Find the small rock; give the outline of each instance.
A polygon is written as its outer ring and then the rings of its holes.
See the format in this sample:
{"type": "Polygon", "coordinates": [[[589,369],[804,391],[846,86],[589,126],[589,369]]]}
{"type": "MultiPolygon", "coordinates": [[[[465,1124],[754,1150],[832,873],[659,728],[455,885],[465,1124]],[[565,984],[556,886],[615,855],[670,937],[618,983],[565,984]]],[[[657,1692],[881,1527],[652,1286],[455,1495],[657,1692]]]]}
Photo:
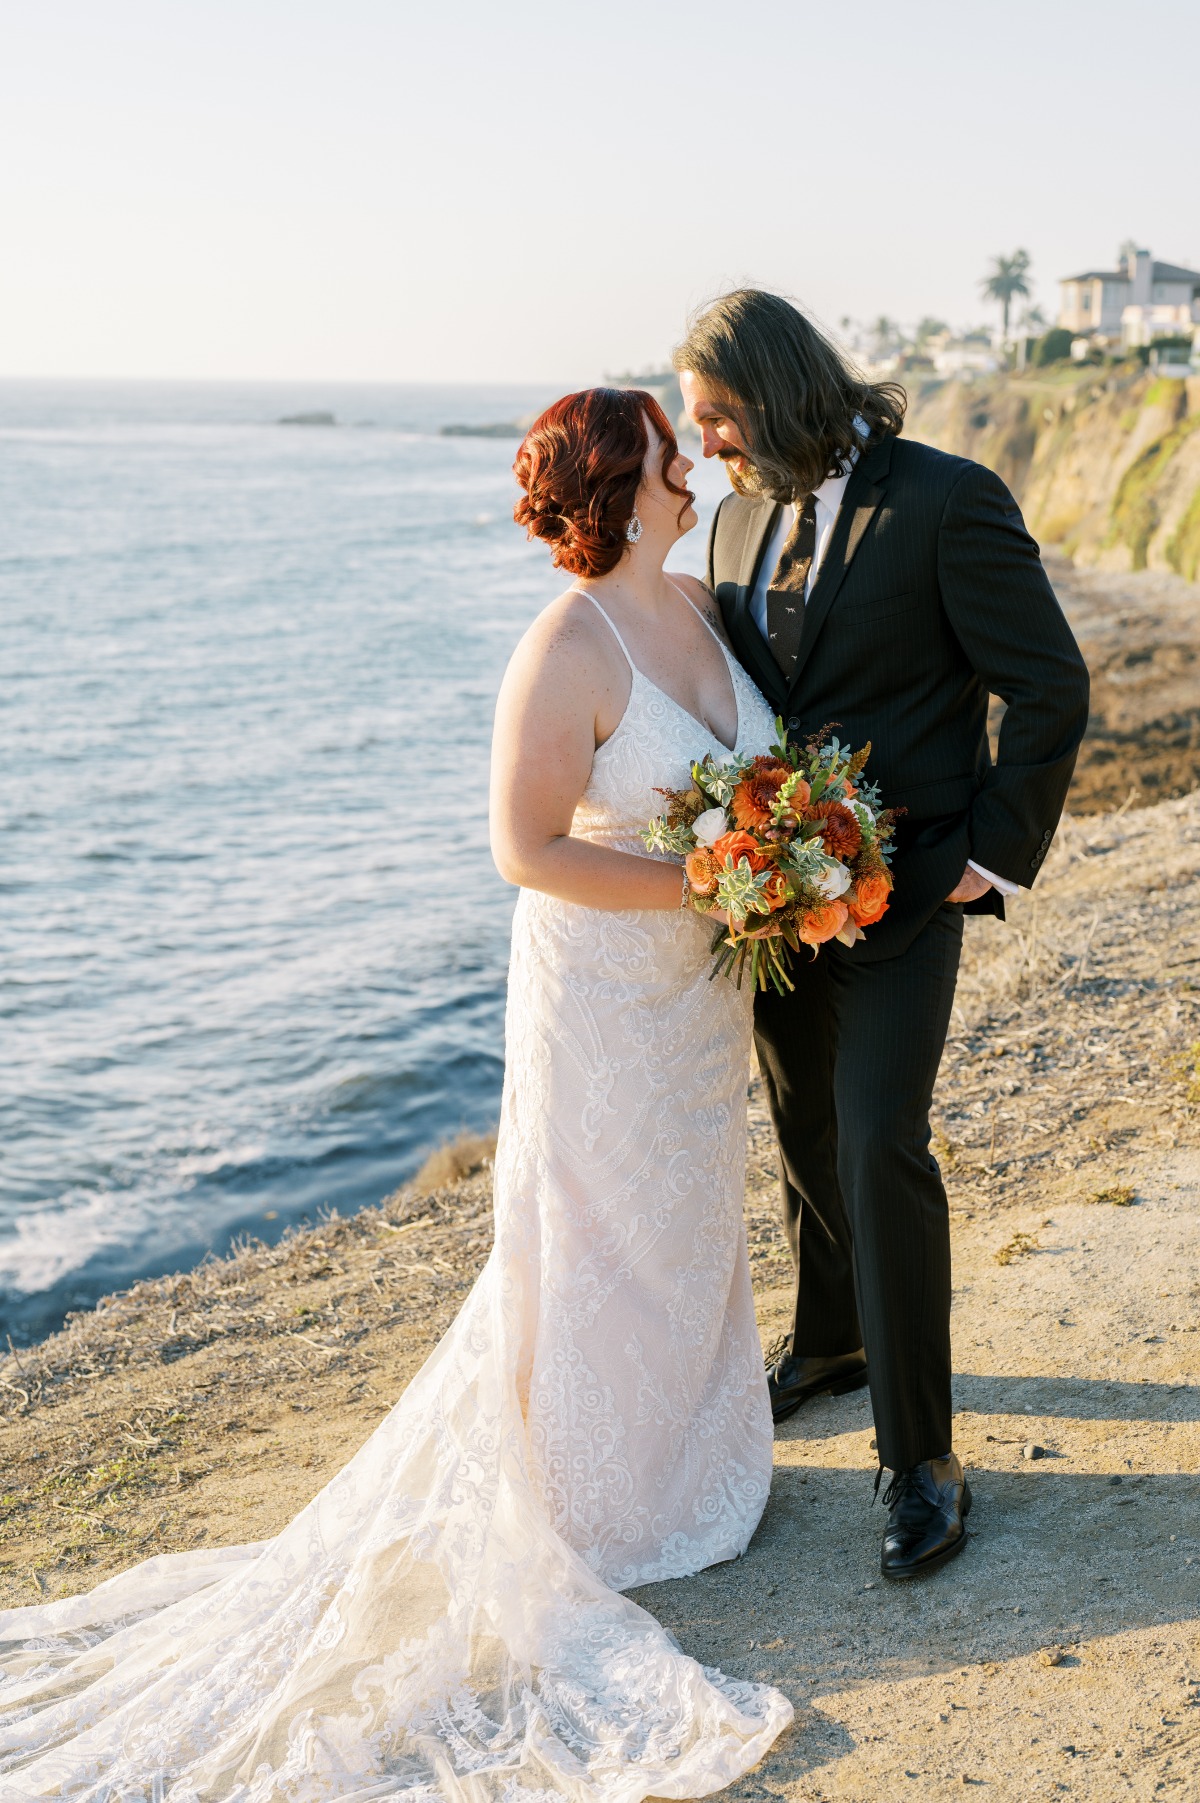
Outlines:
{"type": "Polygon", "coordinates": [[[1122,1484],[1123,1480],[1120,1475],[1111,1475],[1107,1481],[1110,1486],[1118,1486],[1122,1484]]]}
{"type": "Polygon", "coordinates": [[[1022,1458],[1027,1461],[1042,1459],[1047,1455],[1044,1447],[1034,1442],[1028,1442],[1022,1448],[1022,1458]]]}
{"type": "Polygon", "coordinates": [[[1042,1648],[1037,1655],[1038,1663],[1045,1667],[1054,1667],[1063,1664],[1066,1657],[1064,1649],[1057,1646],[1042,1648]]]}
{"type": "Polygon", "coordinates": [[[867,1582],[863,1585],[864,1590],[874,1590],[877,1586],[876,1581],[872,1580],[867,1582]]]}

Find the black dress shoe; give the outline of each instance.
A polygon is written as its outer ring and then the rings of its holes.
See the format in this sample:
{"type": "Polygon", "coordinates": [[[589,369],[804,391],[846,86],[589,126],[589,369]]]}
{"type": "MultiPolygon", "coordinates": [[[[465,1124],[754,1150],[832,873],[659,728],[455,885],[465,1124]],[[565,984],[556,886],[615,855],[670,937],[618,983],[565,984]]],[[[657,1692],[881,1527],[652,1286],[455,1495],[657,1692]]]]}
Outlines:
{"type": "Polygon", "coordinates": [[[794,1413],[810,1398],[823,1393],[838,1395],[862,1388],[868,1381],[867,1363],[864,1351],[860,1349],[852,1353],[827,1357],[799,1357],[786,1353],[775,1362],[768,1364],[768,1385],[774,1422],[779,1423],[794,1413]]]}
{"type": "Polygon", "coordinates": [[[959,1458],[951,1452],[947,1457],[924,1462],[894,1475],[883,1500],[891,1511],[881,1550],[881,1572],[887,1578],[908,1578],[935,1568],[957,1555],[966,1543],[965,1519],[970,1510],[972,1498],[959,1458]]]}

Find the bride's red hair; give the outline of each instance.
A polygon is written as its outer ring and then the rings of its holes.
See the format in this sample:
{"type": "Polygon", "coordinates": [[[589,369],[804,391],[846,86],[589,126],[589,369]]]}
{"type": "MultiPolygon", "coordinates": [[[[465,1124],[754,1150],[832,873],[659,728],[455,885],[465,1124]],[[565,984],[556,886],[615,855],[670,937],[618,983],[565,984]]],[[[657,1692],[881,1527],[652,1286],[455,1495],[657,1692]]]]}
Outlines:
{"type": "Polygon", "coordinates": [[[680,496],[686,509],[692,498],[690,492],[669,480],[668,471],[679,450],[675,435],[660,405],[648,392],[634,389],[593,388],[562,397],[540,415],[524,438],[512,468],[523,493],[514,510],[514,519],[532,536],[549,542],[553,563],[580,577],[597,577],[612,571],[627,547],[626,529],[632,516],[650,441],[646,423],[652,425],[662,441],[662,477],[669,491],[680,496]]]}

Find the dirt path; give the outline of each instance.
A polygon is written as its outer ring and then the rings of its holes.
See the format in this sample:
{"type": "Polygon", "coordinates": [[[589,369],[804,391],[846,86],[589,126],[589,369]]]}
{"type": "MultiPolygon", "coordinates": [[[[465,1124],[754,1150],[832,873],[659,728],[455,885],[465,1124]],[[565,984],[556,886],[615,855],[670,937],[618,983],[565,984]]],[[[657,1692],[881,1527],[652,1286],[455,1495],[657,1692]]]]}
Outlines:
{"type": "MultiPolygon", "coordinates": [[[[732,1796],[879,1802],[980,1792],[1016,1803],[1068,1793],[1087,1800],[1200,1797],[1200,795],[1146,809],[1067,822],[1034,901],[1020,903],[1008,928],[973,922],[935,1121],[953,1209],[957,1437],[976,1491],[971,1543],[957,1565],[919,1585],[883,1586],[876,1570],[883,1511],[870,1507],[874,1455],[867,1397],[821,1400],[779,1430],[773,1500],[745,1560],[641,1595],[689,1651],[734,1673],[769,1677],[796,1701],[797,1726],[732,1796]]],[[[487,1166],[443,1188],[420,1182],[377,1210],[129,1292],[0,1367],[0,1603],[75,1591],[155,1550],[257,1538],[275,1531],[359,1445],[453,1316],[490,1243],[487,1166]]],[[[764,1339],[787,1314],[787,1265],[775,1227],[770,1137],[754,1094],[748,1228],[764,1339]]]]}

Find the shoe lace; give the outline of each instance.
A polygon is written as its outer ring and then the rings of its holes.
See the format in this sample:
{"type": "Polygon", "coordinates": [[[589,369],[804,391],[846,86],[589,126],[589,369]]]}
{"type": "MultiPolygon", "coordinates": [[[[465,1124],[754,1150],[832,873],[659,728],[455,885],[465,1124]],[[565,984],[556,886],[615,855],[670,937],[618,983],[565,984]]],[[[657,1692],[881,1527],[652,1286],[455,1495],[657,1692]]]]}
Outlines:
{"type": "Polygon", "coordinates": [[[766,1370],[770,1372],[791,1349],[791,1332],[784,1332],[777,1336],[769,1345],[764,1355],[764,1362],[766,1370]]]}
{"type": "MultiPolygon", "coordinates": [[[[883,1506],[889,1510],[902,1500],[915,1486],[915,1474],[911,1469],[894,1472],[883,1496],[883,1506]]],[[[884,1470],[881,1464],[877,1470],[874,1487],[873,1504],[878,1498],[884,1470]]]]}

